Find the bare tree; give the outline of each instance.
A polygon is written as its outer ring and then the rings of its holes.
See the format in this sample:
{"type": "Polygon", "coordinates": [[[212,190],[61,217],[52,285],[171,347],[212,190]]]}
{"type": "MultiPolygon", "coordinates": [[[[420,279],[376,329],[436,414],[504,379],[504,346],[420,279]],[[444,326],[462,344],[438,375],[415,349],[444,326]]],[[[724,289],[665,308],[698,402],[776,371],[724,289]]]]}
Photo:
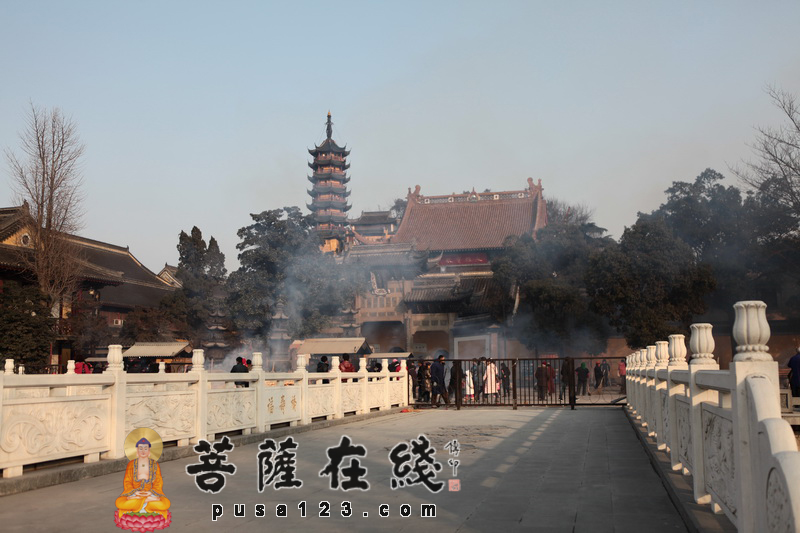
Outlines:
{"type": "Polygon", "coordinates": [[[34,275],[42,293],[49,297],[51,305],[69,296],[75,289],[80,262],[75,244],[70,238],[80,227],[82,214],[81,210],[82,196],[81,189],[82,181],[80,165],[84,147],[79,138],[75,122],[66,116],[57,107],[51,110],[43,109],[31,104],[25,131],[20,133],[21,147],[21,156],[7,149],[6,154],[17,201],[27,207],[31,218],[28,230],[29,238],[20,256],[22,263],[30,273],[34,275]]]}
{"type": "Polygon", "coordinates": [[[546,204],[547,208],[548,224],[571,225],[579,226],[591,223],[594,213],[593,209],[583,204],[569,204],[559,199],[553,198],[547,200],[546,204]]]}
{"type": "Polygon", "coordinates": [[[756,139],[751,146],[756,159],[744,163],[742,167],[731,169],[744,182],[778,203],[788,210],[796,219],[800,220],[800,104],[794,94],[770,86],[767,91],[774,104],[783,114],[786,122],[776,127],[758,127],[756,139]]]}

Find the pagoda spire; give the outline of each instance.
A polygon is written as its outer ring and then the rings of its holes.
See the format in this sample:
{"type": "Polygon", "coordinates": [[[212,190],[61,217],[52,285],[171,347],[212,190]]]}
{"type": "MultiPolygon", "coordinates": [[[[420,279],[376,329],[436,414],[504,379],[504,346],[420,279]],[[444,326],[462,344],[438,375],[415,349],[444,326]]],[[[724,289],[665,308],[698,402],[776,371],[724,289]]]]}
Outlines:
{"type": "Polygon", "coordinates": [[[332,127],[331,114],[328,110],[326,127],[327,139],[330,140],[332,139],[332,127]]]}

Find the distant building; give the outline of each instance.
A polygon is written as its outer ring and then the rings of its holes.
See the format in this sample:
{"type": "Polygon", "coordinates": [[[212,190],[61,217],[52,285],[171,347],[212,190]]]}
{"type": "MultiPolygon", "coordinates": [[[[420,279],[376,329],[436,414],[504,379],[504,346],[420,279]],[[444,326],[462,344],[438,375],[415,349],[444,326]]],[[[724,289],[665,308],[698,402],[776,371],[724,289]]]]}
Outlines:
{"type": "Polygon", "coordinates": [[[511,191],[422,196],[419,185],[408,194],[408,203],[402,220],[394,233],[385,230],[383,239],[376,231],[367,231],[387,218],[380,215],[352,222],[356,239],[344,254],[343,261],[365,267],[370,275],[370,291],[357,297],[355,322],[376,352],[395,350],[410,351],[430,358],[443,352],[451,357],[474,357],[491,353],[497,355],[507,348],[500,346],[499,328],[489,316],[488,300],[493,290],[498,290],[492,281],[491,260],[503,250],[506,239],[512,236],[533,235],[547,224],[546,204],[543,197],[541,183],[528,178],[528,188],[511,191]],[[376,238],[372,244],[368,237],[376,238]]]}
{"type": "MultiPolygon", "coordinates": [[[[71,301],[61,301],[53,311],[53,316],[57,321],[55,325],[59,334],[56,344],[52,347],[50,364],[65,364],[72,355],[72,335],[63,322],[72,312],[73,306],[80,301],[92,300],[99,304],[96,311],[112,329],[120,330],[128,313],[137,307],[157,307],[162,299],[176,288],[156,275],[135,258],[128,248],[72,235],[66,237],[78,246],[79,268],[79,286],[71,301]]],[[[4,280],[15,280],[24,283],[33,283],[30,276],[26,271],[20,256],[30,244],[29,228],[32,221],[26,205],[14,207],[0,208],[0,287],[4,280]]]]}

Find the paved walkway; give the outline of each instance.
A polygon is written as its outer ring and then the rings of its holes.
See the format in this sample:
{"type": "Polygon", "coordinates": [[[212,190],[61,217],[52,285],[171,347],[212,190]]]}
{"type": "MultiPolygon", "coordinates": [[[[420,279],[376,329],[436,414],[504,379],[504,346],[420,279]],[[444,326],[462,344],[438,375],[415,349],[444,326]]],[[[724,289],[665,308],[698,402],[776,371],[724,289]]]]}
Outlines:
{"type": "MultiPolygon", "coordinates": [[[[173,522],[167,533],[218,531],[325,531],[483,532],[488,531],[565,532],[683,532],[687,531],[621,409],[597,407],[574,410],[525,408],[520,410],[479,408],[458,411],[441,409],[398,414],[297,434],[297,477],[304,482],[301,489],[257,491],[257,444],[238,447],[227,458],[238,468],[219,495],[203,494],[183,469],[197,459],[184,459],[161,463],[165,494],[171,499],[173,522]],[[446,481],[453,477],[444,444],[456,438],[461,446],[457,476],[462,490],[433,493],[419,486],[390,489],[391,465],[387,454],[397,443],[415,438],[424,433],[437,449],[435,458],[444,465],[436,479],[446,481]],[[369,452],[362,464],[368,468],[369,491],[336,491],[329,489],[329,479],[318,475],[327,462],[326,448],[337,445],[344,434],[369,452]],[[420,504],[436,504],[436,517],[422,518],[420,504]],[[331,518],[319,518],[320,502],[331,502],[331,518]],[[224,515],[216,522],[212,522],[212,504],[222,504],[224,515]],[[342,501],[350,501],[354,516],[341,517],[342,501]],[[288,518],[276,518],[275,505],[287,504],[288,518]],[[245,518],[234,517],[234,504],[245,504],[245,518]],[[264,504],[268,516],[255,517],[255,504],[264,504]],[[382,519],[379,515],[380,504],[388,504],[390,516],[382,519]],[[400,517],[402,503],[410,505],[411,517],[400,517]],[[306,501],[307,517],[301,518],[298,503],[306,501]]],[[[5,533],[27,531],[69,531],[102,532],[118,531],[113,524],[114,500],[121,492],[124,473],[121,472],[0,498],[0,524],[5,533]]]]}

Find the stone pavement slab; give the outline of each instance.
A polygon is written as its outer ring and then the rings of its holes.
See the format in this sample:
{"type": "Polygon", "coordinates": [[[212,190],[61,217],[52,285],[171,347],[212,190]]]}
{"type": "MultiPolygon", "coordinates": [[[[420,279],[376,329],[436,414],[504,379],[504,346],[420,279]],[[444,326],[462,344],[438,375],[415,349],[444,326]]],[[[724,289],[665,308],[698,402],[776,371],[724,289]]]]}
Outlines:
{"type": "MultiPolygon", "coordinates": [[[[172,524],[166,532],[259,531],[333,531],[482,532],[487,531],[610,532],[645,531],[652,533],[687,531],[620,407],[595,407],[575,410],[526,408],[515,411],[495,408],[443,409],[396,414],[297,434],[297,477],[303,481],[302,488],[257,491],[257,443],[238,447],[227,457],[237,468],[236,474],[229,477],[223,491],[216,495],[201,492],[184,468],[198,459],[188,458],[161,463],[165,493],[172,503],[172,524]],[[435,479],[447,482],[454,477],[444,445],[455,438],[461,445],[457,474],[462,490],[433,493],[418,485],[391,490],[392,467],[388,454],[395,445],[425,434],[436,449],[435,459],[444,466],[435,479]],[[327,463],[326,449],[338,444],[344,434],[368,450],[361,464],[367,468],[368,491],[330,489],[329,478],[318,475],[327,463]],[[435,517],[421,517],[422,505],[435,504],[435,517]],[[212,504],[222,504],[223,516],[212,522],[212,504]],[[274,516],[278,504],[287,505],[287,518],[274,516]],[[344,502],[348,502],[354,513],[350,518],[341,517],[344,502]],[[255,516],[255,505],[264,504],[266,517],[255,516]],[[378,517],[381,504],[388,505],[389,517],[378,517]],[[244,517],[234,517],[235,504],[243,505],[244,517]],[[297,505],[305,501],[307,517],[302,518],[297,505]],[[401,517],[402,504],[409,505],[410,517],[401,517]],[[327,501],[331,517],[319,516],[327,501]]],[[[74,531],[97,532],[120,531],[113,525],[114,501],[122,491],[123,472],[116,473],[0,498],[0,528],[3,532],[74,531]]]]}

